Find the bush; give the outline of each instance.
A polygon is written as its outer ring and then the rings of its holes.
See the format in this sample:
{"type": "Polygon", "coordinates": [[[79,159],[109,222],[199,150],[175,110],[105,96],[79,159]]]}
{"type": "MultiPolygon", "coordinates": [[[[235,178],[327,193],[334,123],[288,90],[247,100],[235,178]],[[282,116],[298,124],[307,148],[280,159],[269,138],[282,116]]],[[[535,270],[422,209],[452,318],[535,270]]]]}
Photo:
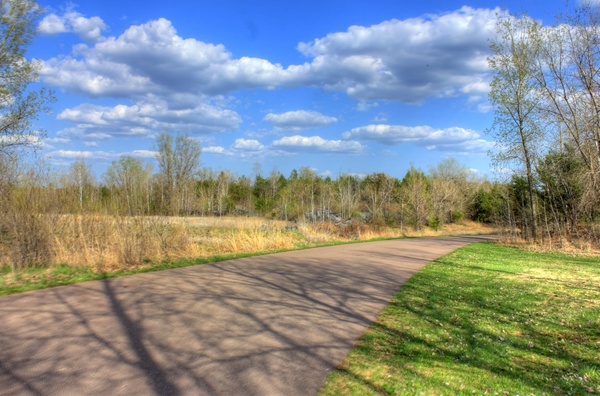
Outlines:
{"type": "Polygon", "coordinates": [[[52,231],[49,225],[52,223],[44,219],[42,215],[29,213],[25,211],[15,211],[11,217],[13,221],[11,250],[10,254],[13,270],[17,270],[32,267],[37,267],[50,264],[54,258],[54,252],[52,246],[52,231]]]}
{"type": "Polygon", "coordinates": [[[429,227],[437,231],[440,229],[441,225],[441,220],[439,216],[436,215],[434,216],[429,217],[427,224],[429,227]]]}
{"type": "Polygon", "coordinates": [[[452,220],[454,223],[458,223],[464,220],[464,214],[461,212],[453,212],[452,215],[452,220]]]}

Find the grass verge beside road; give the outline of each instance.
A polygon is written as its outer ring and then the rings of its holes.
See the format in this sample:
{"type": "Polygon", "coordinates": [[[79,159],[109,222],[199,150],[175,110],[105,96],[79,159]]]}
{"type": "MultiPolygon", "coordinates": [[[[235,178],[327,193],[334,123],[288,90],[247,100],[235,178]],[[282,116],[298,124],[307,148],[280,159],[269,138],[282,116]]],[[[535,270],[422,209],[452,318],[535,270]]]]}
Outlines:
{"type": "Polygon", "coordinates": [[[156,271],[217,262],[278,252],[274,251],[217,255],[201,258],[170,260],[166,260],[162,262],[155,262],[149,261],[146,265],[136,266],[129,269],[120,269],[112,271],[100,272],[91,267],[83,266],[75,267],[67,265],[55,265],[48,268],[30,268],[14,273],[8,266],[0,267],[0,296],[16,293],[41,289],[77,283],[87,281],[104,279],[147,272],[156,271]]]}
{"type": "Polygon", "coordinates": [[[600,392],[600,265],[598,259],[529,252],[488,243],[479,243],[462,248],[429,264],[407,282],[335,372],[331,374],[322,391],[322,395],[422,394],[427,395],[474,394],[509,395],[553,395],[557,394],[586,395],[600,392]]]}

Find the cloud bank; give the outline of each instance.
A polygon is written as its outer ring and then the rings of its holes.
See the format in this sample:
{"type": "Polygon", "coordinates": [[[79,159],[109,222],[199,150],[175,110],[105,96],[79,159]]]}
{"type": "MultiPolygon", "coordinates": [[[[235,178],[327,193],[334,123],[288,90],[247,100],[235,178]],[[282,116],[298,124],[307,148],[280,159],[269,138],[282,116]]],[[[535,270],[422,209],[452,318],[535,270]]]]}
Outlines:
{"type": "Polygon", "coordinates": [[[479,133],[471,130],[457,127],[442,129],[436,129],[429,126],[413,126],[415,127],[396,125],[377,124],[355,128],[348,132],[343,133],[344,139],[354,139],[366,141],[371,141],[386,145],[414,144],[418,146],[424,147],[428,150],[449,151],[458,154],[484,154],[494,147],[494,143],[481,138],[479,133]]]}
{"type": "MultiPolygon", "coordinates": [[[[244,56],[235,59],[222,44],[207,43],[196,39],[180,37],[170,20],[162,18],[131,27],[118,37],[104,38],[90,47],[80,48],[68,56],[52,58],[44,62],[41,75],[47,83],[62,87],[67,91],[98,97],[134,98],[147,93],[166,95],[178,93],[221,95],[244,89],[313,86],[328,90],[344,92],[356,100],[393,100],[405,103],[419,103],[431,97],[447,97],[459,95],[480,95],[487,92],[489,79],[486,58],[488,51],[488,39],[492,34],[498,10],[465,7],[453,12],[403,20],[391,20],[370,26],[352,26],[347,31],[334,33],[312,41],[298,44],[298,50],[310,60],[304,64],[283,66],[265,59],[244,56]]],[[[85,19],[72,11],[60,17],[53,14],[45,18],[40,25],[41,32],[54,33],[70,30],[79,32],[84,38],[97,40],[101,31],[105,28],[101,19],[85,19]]]]}

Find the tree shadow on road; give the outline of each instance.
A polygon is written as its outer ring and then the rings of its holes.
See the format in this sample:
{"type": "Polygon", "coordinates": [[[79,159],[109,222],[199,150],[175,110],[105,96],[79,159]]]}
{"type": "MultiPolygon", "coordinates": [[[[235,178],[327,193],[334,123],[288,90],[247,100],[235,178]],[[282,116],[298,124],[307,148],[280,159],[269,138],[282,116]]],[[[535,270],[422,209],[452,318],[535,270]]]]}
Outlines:
{"type": "MultiPolygon", "coordinates": [[[[85,283],[0,298],[0,318],[4,319],[0,332],[0,349],[3,353],[0,368],[1,394],[71,393],[83,390],[90,394],[248,394],[312,395],[317,392],[329,372],[337,366],[361,334],[405,281],[428,261],[419,258],[420,250],[413,243],[398,245],[396,241],[376,243],[376,250],[357,245],[313,251],[293,252],[85,283]]],[[[465,243],[448,241],[448,251],[465,243]]]]}

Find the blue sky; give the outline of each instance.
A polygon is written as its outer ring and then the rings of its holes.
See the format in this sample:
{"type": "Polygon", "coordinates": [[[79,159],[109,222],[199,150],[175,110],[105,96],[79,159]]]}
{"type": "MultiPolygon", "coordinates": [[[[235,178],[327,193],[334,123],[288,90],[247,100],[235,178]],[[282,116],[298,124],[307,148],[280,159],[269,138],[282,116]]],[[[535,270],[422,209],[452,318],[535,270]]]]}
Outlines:
{"type": "Polygon", "coordinates": [[[162,132],[187,133],[198,140],[203,148],[202,166],[251,176],[258,162],[265,174],[275,167],[284,174],[304,166],[312,167],[321,175],[385,173],[401,178],[411,164],[425,170],[450,156],[482,175],[492,175],[487,153],[494,144],[484,132],[494,119],[486,99],[491,76],[487,67],[488,45],[498,11],[526,12],[535,18],[548,21],[565,7],[562,1],[362,1],[303,1],[299,2],[222,0],[218,1],[100,1],[39,1],[47,10],[39,25],[40,35],[28,52],[28,56],[42,61],[41,81],[57,93],[53,114],[41,117],[38,124],[48,132],[39,154],[56,166],[66,168],[75,160],[83,157],[99,176],[120,155],[130,155],[152,163],[156,136],[162,132]]]}

